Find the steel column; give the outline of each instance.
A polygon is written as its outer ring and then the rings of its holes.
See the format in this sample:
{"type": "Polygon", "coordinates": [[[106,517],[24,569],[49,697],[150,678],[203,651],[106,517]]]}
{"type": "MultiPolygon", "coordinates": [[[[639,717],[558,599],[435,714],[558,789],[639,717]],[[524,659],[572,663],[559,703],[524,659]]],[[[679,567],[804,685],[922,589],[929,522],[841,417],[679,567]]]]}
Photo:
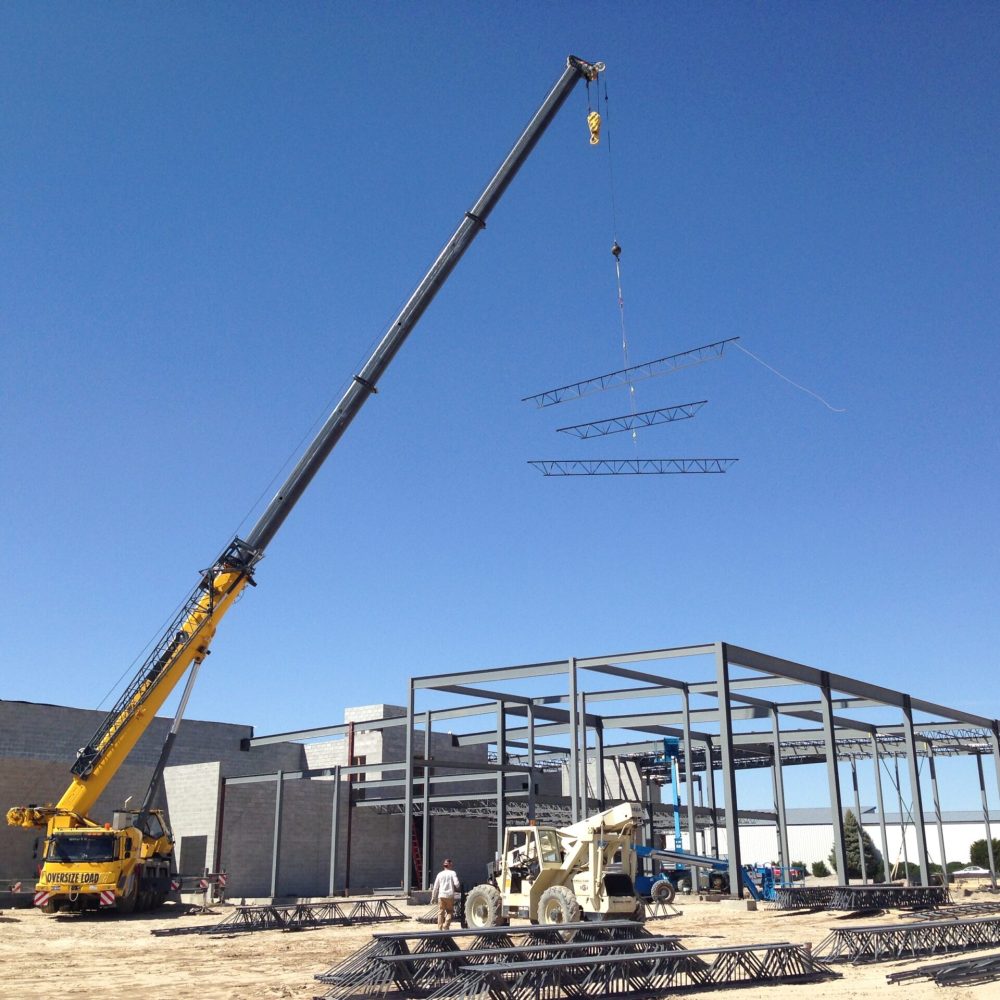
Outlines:
{"type": "Polygon", "coordinates": [[[696,838],[696,828],[694,795],[693,758],[691,732],[690,705],[690,695],[686,684],[682,691],[682,717],[683,739],[685,766],[685,787],[687,802],[687,821],[689,836],[689,850],[693,853],[697,853],[696,838]]]}
{"type": "Polygon", "coordinates": [[[527,818],[530,822],[535,819],[536,797],[536,775],[534,770],[535,762],[535,732],[534,703],[530,701],[527,707],[528,748],[528,764],[532,769],[529,775],[529,790],[527,810],[527,818]]]}
{"type": "Polygon", "coordinates": [[[717,812],[713,757],[713,747],[710,740],[705,740],[704,749],[706,764],[705,770],[706,786],[711,820],[710,825],[710,842],[711,848],[709,853],[715,858],[719,858],[718,829],[718,817],[717,812]]]}
{"type": "Polygon", "coordinates": [[[889,853],[881,777],[881,767],[878,743],[877,737],[873,734],[871,738],[873,762],[874,766],[874,777],[883,855],[882,874],[882,882],[889,882],[889,853]]]}
{"type": "Polygon", "coordinates": [[[606,786],[604,770],[604,744],[603,723],[599,722],[595,727],[595,742],[597,757],[597,776],[599,804],[600,811],[604,811],[607,807],[606,800],[606,786]]]}
{"type": "Polygon", "coordinates": [[[858,835],[858,843],[862,884],[866,886],[868,881],[867,868],[864,849],[864,831],[861,816],[861,806],[856,761],[853,756],[850,761],[858,835]]]}
{"type": "Polygon", "coordinates": [[[336,894],[336,885],[337,865],[339,850],[339,816],[341,769],[340,765],[336,765],[334,769],[332,805],[330,856],[330,867],[328,891],[328,895],[332,897],[336,894]]]}
{"type": "Polygon", "coordinates": [[[901,787],[901,781],[899,771],[899,757],[894,756],[895,782],[897,791],[900,822],[901,840],[901,847],[907,880],[909,882],[909,862],[904,810],[904,802],[901,787]]]}
{"type": "Polygon", "coordinates": [[[946,854],[943,822],[936,771],[936,764],[932,742],[928,742],[928,758],[935,814],[935,819],[937,828],[942,872],[942,884],[947,886],[951,880],[947,868],[947,859],[946,854]]]}
{"type": "Polygon", "coordinates": [[[991,885],[994,891],[997,887],[996,866],[993,850],[993,841],[989,813],[988,801],[985,784],[984,771],[982,761],[982,755],[976,754],[976,760],[981,796],[987,851],[991,876],[991,885]]]}
{"type": "Polygon", "coordinates": [[[569,795],[571,806],[571,818],[573,823],[580,821],[578,780],[579,772],[578,737],[578,722],[577,673],[576,658],[570,657],[567,662],[567,666],[569,693],[569,749],[570,753],[569,768],[569,795]]]}
{"type": "Polygon", "coordinates": [[[728,652],[726,643],[717,643],[715,647],[717,692],[720,732],[720,745],[722,760],[723,786],[727,839],[729,877],[731,893],[741,899],[745,892],[741,876],[742,866],[738,827],[738,807],[735,770],[733,760],[733,743],[728,652]]]}
{"type": "Polygon", "coordinates": [[[911,788],[911,796],[922,885],[929,886],[930,882],[926,842],[926,836],[919,771],[917,765],[917,757],[912,715],[912,702],[910,696],[904,694],[902,698],[902,708],[905,744],[911,788]]]}
{"type": "Polygon", "coordinates": [[[270,892],[272,899],[278,895],[277,890],[279,871],[280,839],[282,812],[283,782],[283,771],[277,770],[276,777],[275,810],[272,849],[272,858],[270,892]]]}
{"type": "Polygon", "coordinates": [[[826,756],[830,803],[834,837],[834,853],[839,883],[845,885],[850,884],[847,861],[839,774],[833,717],[832,696],[829,673],[821,672],[819,686],[826,756]]]}
{"type": "Polygon", "coordinates": [[[589,816],[589,804],[588,800],[589,778],[588,744],[586,694],[582,691],[579,694],[580,710],[578,715],[581,737],[581,778],[580,782],[581,800],[581,817],[589,816]]]}
{"type": "Polygon", "coordinates": [[[772,729],[773,748],[772,775],[775,808],[778,818],[778,847],[782,884],[789,884],[789,868],[791,863],[789,850],[781,753],[779,712],[773,705],[770,710],[772,729]]]}
{"type": "Polygon", "coordinates": [[[402,890],[407,897],[412,890],[413,804],[414,767],[413,758],[415,689],[411,677],[408,692],[405,739],[406,779],[404,784],[403,865],[402,890]]]}
{"type": "Polygon", "coordinates": [[[506,771],[504,766],[506,762],[506,725],[504,701],[497,701],[497,762],[499,769],[496,776],[497,853],[502,855],[504,844],[504,839],[506,823],[506,771]]]}
{"type": "MultiPolygon", "coordinates": [[[[422,821],[421,856],[421,889],[425,891],[429,888],[429,868],[431,827],[430,804],[430,789],[433,770],[430,766],[425,766],[423,772],[422,821]]],[[[425,762],[432,758],[432,712],[428,709],[425,713],[424,753],[425,762]]]]}

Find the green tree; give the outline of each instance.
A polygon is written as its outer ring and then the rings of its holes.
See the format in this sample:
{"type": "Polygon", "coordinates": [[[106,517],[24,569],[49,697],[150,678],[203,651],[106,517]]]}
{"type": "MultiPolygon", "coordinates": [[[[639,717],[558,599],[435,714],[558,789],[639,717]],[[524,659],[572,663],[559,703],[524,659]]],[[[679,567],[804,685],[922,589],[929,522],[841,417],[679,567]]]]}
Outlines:
{"type": "Polygon", "coordinates": [[[813,863],[811,867],[812,875],[817,878],[822,878],[828,876],[830,872],[825,863],[821,860],[820,860],[813,863]]]}
{"type": "MultiPolygon", "coordinates": [[[[990,867],[986,841],[985,838],[973,842],[970,849],[970,863],[986,869],[990,867]]],[[[993,839],[992,844],[993,856],[995,864],[1000,863],[1000,840],[993,839]]]]}
{"type": "MultiPolygon", "coordinates": [[[[844,831],[848,878],[861,878],[861,850],[864,850],[865,872],[869,880],[881,881],[883,874],[883,859],[867,832],[860,826],[856,817],[851,810],[847,810],[844,817],[844,831]]],[[[835,844],[829,858],[832,868],[837,872],[835,844]]]]}

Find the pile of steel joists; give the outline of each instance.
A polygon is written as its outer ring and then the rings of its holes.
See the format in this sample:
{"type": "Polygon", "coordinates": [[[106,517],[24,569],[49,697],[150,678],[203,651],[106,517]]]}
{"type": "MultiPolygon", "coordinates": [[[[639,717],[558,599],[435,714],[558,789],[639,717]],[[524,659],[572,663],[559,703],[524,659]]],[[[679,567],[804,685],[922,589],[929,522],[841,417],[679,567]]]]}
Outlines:
{"type": "Polygon", "coordinates": [[[769,903],[769,908],[781,910],[787,910],[811,908],[827,908],[837,886],[795,886],[793,887],[775,887],[775,899],[769,903]]]}
{"type": "Polygon", "coordinates": [[[1000,956],[987,956],[925,966],[921,968],[887,975],[887,981],[892,984],[924,978],[934,980],[937,985],[978,985],[994,981],[1000,977],[1000,956]]]}
{"type": "Polygon", "coordinates": [[[784,943],[685,950],[675,936],[655,937],[643,931],[640,925],[576,924],[557,927],[521,927],[455,934],[377,935],[372,945],[317,978],[331,987],[322,1000],[360,1000],[373,997],[426,998],[488,997],[492,1000],[517,1000],[540,997],[631,996],[702,987],[809,981],[836,975],[802,946],[784,943]],[[464,950],[446,938],[464,936],[472,938],[464,950]]]}
{"type": "Polygon", "coordinates": [[[629,921],[609,921],[550,925],[523,925],[479,929],[383,933],[373,935],[371,943],[315,978],[331,987],[325,997],[337,998],[381,996],[401,982],[407,988],[417,987],[425,991],[453,978],[458,968],[473,961],[488,961],[489,956],[548,945],[565,946],[569,945],[592,946],[596,943],[647,939],[651,936],[641,923],[629,921]],[[403,959],[400,965],[391,960],[403,959]]]}
{"type": "Polygon", "coordinates": [[[827,905],[827,909],[851,911],[885,909],[924,908],[950,904],[950,896],[946,886],[905,886],[873,885],[851,886],[836,886],[830,901],[827,905]]]}
{"type": "Polygon", "coordinates": [[[329,925],[345,925],[405,920],[407,916],[384,899],[357,901],[350,905],[332,901],[280,905],[270,904],[237,906],[218,924],[190,927],[165,928],[152,931],[155,936],[167,936],[189,934],[223,935],[237,932],[275,929],[289,931],[329,925]]]}
{"type": "Polygon", "coordinates": [[[982,902],[978,903],[958,904],[950,905],[943,909],[902,913],[898,916],[902,919],[937,920],[949,920],[962,919],[986,915],[1000,912],[1000,902],[982,902]]]}
{"type": "Polygon", "coordinates": [[[835,962],[873,962],[974,949],[1000,946],[1000,915],[976,919],[947,921],[936,920],[911,923],[834,929],[817,947],[816,952],[822,961],[835,962]]]}

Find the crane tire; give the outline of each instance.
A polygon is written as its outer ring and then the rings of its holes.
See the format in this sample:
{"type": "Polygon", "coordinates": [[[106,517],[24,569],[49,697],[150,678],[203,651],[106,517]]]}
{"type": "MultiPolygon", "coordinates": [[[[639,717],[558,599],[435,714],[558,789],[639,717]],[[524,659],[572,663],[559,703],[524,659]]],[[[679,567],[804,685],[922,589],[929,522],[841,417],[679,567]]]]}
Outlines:
{"type": "Polygon", "coordinates": [[[540,924],[547,925],[580,922],[582,911],[579,903],[570,888],[556,885],[547,889],[540,895],[538,907],[538,916],[540,924]]]}
{"type": "Polygon", "coordinates": [[[726,891],[728,884],[728,878],[723,874],[717,873],[711,875],[709,878],[709,890],[720,892],[726,891]]]}
{"type": "Polygon", "coordinates": [[[465,897],[465,922],[469,928],[474,929],[500,926],[504,923],[503,910],[503,900],[500,892],[495,886],[488,884],[481,884],[474,887],[465,897]]]}
{"type": "Polygon", "coordinates": [[[669,904],[673,902],[676,892],[674,885],[667,879],[661,879],[653,884],[650,894],[653,902],[669,904]]]}
{"type": "Polygon", "coordinates": [[[138,884],[139,880],[136,872],[134,870],[128,877],[121,896],[118,898],[116,908],[118,914],[125,915],[131,914],[135,911],[138,900],[138,884]]]}

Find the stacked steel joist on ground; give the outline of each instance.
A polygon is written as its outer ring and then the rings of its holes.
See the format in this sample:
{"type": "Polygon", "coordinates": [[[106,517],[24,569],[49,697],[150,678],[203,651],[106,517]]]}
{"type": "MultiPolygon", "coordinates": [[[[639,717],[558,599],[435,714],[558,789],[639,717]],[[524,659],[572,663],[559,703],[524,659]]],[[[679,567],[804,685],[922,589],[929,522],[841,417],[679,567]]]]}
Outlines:
{"type": "Polygon", "coordinates": [[[892,985],[923,978],[934,980],[937,985],[960,985],[971,986],[993,982],[1000,977],[1000,956],[988,956],[936,964],[916,969],[887,975],[887,982],[892,985]]]}
{"type": "Polygon", "coordinates": [[[454,998],[488,997],[492,1000],[571,996],[635,996],[675,989],[766,983],[811,981],[836,975],[801,946],[785,943],[693,950],[684,949],[676,936],[653,937],[639,923],[621,922],[494,928],[483,931],[374,935],[372,944],[317,978],[331,987],[322,1000],[356,1000],[378,996],[454,998]],[[469,938],[467,948],[459,948],[456,938],[469,938]]]}
{"type": "Polygon", "coordinates": [[[874,962],[926,955],[1000,946],[1000,915],[976,919],[947,921],[934,920],[908,924],[898,924],[834,929],[816,948],[817,955],[823,962],[874,962]]]}
{"type": "Polygon", "coordinates": [[[950,904],[950,896],[946,886],[899,886],[881,885],[847,886],[789,887],[776,887],[773,908],[783,910],[806,908],[823,908],[833,910],[854,911],[884,909],[928,908],[950,904]]]}
{"type": "Polygon", "coordinates": [[[270,904],[256,905],[239,905],[218,924],[204,926],[157,929],[151,932],[156,936],[173,936],[187,934],[223,935],[241,931],[276,930],[290,931],[330,925],[346,925],[404,920],[407,916],[384,899],[357,901],[349,906],[333,901],[279,905],[270,904]]]}

